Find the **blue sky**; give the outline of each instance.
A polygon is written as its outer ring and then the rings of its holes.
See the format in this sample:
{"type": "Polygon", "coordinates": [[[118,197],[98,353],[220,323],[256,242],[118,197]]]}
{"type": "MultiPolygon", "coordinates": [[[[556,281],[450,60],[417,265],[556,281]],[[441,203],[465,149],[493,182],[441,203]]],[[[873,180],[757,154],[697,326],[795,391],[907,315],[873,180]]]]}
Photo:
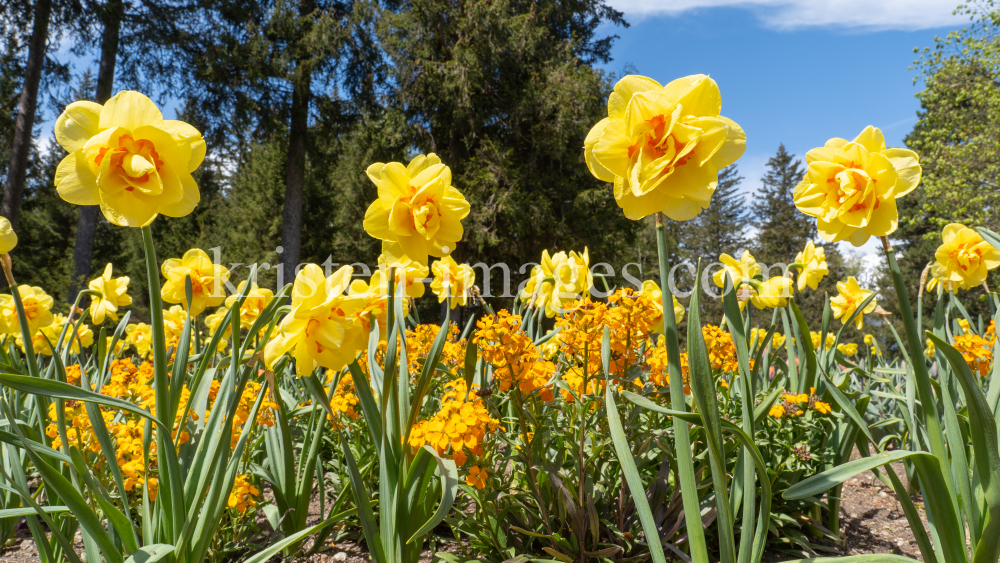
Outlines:
{"type": "Polygon", "coordinates": [[[722,93],[722,113],[742,125],[747,135],[747,151],[738,163],[747,192],[758,188],[768,159],[782,143],[798,157],[832,137],[852,138],[870,124],[882,129],[890,146],[900,146],[915,122],[919,105],[914,96],[921,88],[913,82],[916,72],[909,69],[916,57],[912,49],[933,45],[934,37],[961,27],[967,20],[951,15],[955,0],[660,0],[612,0],[612,4],[625,12],[631,28],[603,28],[602,32],[620,35],[612,51],[613,59],[605,68],[620,75],[626,65],[663,83],[690,74],[707,73],[717,81],[722,93]]]}

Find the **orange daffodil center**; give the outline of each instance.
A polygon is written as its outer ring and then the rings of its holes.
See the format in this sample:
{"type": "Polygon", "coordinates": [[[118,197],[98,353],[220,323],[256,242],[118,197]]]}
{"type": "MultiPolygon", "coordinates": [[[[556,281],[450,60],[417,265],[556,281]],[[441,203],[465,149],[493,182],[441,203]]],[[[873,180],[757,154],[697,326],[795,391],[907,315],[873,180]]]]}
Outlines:
{"type": "Polygon", "coordinates": [[[808,151],[806,158],[808,166],[805,177],[795,189],[793,195],[796,206],[804,214],[816,217],[820,236],[827,241],[849,240],[854,246],[861,246],[872,236],[884,236],[894,232],[899,222],[895,199],[906,195],[916,187],[921,177],[921,170],[916,153],[906,149],[886,148],[884,138],[879,129],[869,126],[851,142],[838,138],[830,139],[824,146],[808,151]]]}
{"type": "Polygon", "coordinates": [[[462,220],[469,214],[470,206],[462,194],[451,185],[451,171],[434,153],[415,157],[406,167],[397,162],[372,164],[367,170],[368,176],[378,188],[379,197],[367,210],[363,224],[369,235],[384,241],[398,243],[404,254],[417,263],[427,265],[428,256],[444,257],[449,255],[463,235],[462,220]]]}
{"type": "Polygon", "coordinates": [[[1000,251],[989,244],[974,230],[957,223],[946,225],[942,233],[942,243],[935,253],[936,261],[932,267],[931,273],[934,279],[944,283],[944,287],[954,289],[958,288],[969,289],[981,285],[986,279],[988,271],[1000,266],[1000,251]]]}
{"type": "Polygon", "coordinates": [[[191,174],[201,163],[205,155],[206,145],[201,135],[195,128],[181,121],[163,119],[161,112],[149,98],[136,92],[122,91],[103,105],[82,101],[69,104],[56,121],[55,138],[70,154],[60,162],[55,177],[56,190],[64,200],[77,205],[99,205],[106,218],[115,225],[138,227],[147,225],[160,213],[175,217],[188,215],[200,200],[200,192],[191,174]]]}
{"type": "Polygon", "coordinates": [[[661,211],[672,219],[683,221],[693,218],[708,206],[717,185],[717,171],[736,161],[745,151],[745,133],[735,122],[720,115],[721,96],[716,82],[704,75],[693,75],[673,81],[664,86],[647,77],[627,76],[617,83],[608,101],[608,116],[593,127],[585,140],[585,157],[592,174],[603,181],[614,182],[615,198],[628,218],[635,220],[661,211]]]}

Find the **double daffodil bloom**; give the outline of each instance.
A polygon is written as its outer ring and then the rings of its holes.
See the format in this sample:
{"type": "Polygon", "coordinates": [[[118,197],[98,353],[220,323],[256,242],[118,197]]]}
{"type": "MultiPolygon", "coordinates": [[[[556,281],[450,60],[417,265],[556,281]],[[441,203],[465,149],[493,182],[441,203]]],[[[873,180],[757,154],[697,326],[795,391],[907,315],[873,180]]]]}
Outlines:
{"type": "Polygon", "coordinates": [[[191,315],[197,316],[210,306],[214,307],[223,304],[225,297],[224,283],[231,275],[227,268],[219,264],[214,264],[206,252],[200,249],[190,249],[179,259],[168,259],[161,265],[161,271],[166,280],[161,289],[161,297],[166,303],[179,304],[186,309],[187,305],[185,282],[185,277],[191,277],[192,291],[191,315]]]}
{"type": "Polygon", "coordinates": [[[910,193],[919,183],[921,172],[917,154],[911,150],[896,148],[886,148],[884,137],[879,129],[869,126],[851,142],[838,138],[830,139],[824,146],[810,150],[806,156],[808,167],[805,177],[794,190],[793,197],[797,208],[806,215],[816,217],[820,236],[827,241],[849,240],[854,246],[861,246],[872,236],[885,236],[896,230],[898,223],[896,199],[910,193]]]}
{"type": "MultiPolygon", "coordinates": [[[[242,304],[239,311],[241,327],[249,329],[263,311],[273,299],[273,292],[265,288],[259,288],[257,284],[253,283],[242,304]]],[[[243,292],[248,281],[244,280],[239,283],[236,293],[230,296],[225,299],[225,308],[231,308],[236,302],[239,294],[243,292]]],[[[224,315],[226,309],[220,309],[224,315]]],[[[216,311],[217,316],[220,311],[216,311]]]]}
{"type": "Polygon", "coordinates": [[[729,254],[723,254],[718,258],[724,267],[713,274],[713,280],[716,285],[721,288],[726,288],[726,274],[728,273],[735,287],[738,287],[746,281],[752,279],[762,276],[762,269],[748,250],[744,250],[741,256],[738,260],[729,254]]]}
{"type": "Polygon", "coordinates": [[[268,342],[264,354],[266,363],[271,369],[285,353],[291,351],[295,360],[297,377],[309,374],[318,367],[340,370],[355,358],[357,337],[360,327],[355,321],[358,311],[366,304],[363,297],[349,295],[347,291],[351,281],[352,267],[346,266],[336,271],[329,278],[324,278],[322,269],[314,264],[307,264],[297,275],[293,286],[291,311],[284,317],[277,329],[277,334],[268,342]]]}
{"type": "Polygon", "coordinates": [[[429,256],[444,257],[449,255],[463,235],[462,220],[469,214],[470,205],[463,195],[451,185],[451,169],[443,164],[438,156],[432,153],[417,156],[406,167],[397,162],[372,164],[367,170],[367,175],[378,188],[378,199],[369,206],[364,219],[364,228],[369,235],[380,240],[399,243],[404,253],[416,262],[426,265],[429,256]]]}
{"type": "MultiPolygon", "coordinates": [[[[388,333],[386,324],[388,310],[391,305],[388,298],[388,286],[380,270],[371,275],[370,283],[363,280],[354,280],[349,287],[349,295],[363,299],[363,305],[358,309],[356,322],[360,328],[358,332],[358,349],[366,348],[371,328],[371,320],[373,316],[378,325],[380,340],[386,340],[388,333]]],[[[409,299],[402,299],[403,315],[408,314],[409,299]]],[[[402,281],[397,273],[397,281],[402,281]]]]}
{"type": "Polygon", "coordinates": [[[564,305],[578,299],[593,287],[593,276],[589,268],[589,251],[586,247],[582,254],[572,251],[568,253],[563,251],[550,255],[547,250],[543,250],[540,264],[533,267],[529,278],[518,297],[523,301],[529,301],[534,297],[534,306],[545,311],[546,316],[550,318],[566,312],[564,305]]]}
{"type": "Polygon", "coordinates": [[[827,263],[825,259],[825,249],[821,247],[816,247],[812,241],[808,241],[803,251],[798,253],[795,258],[795,262],[798,266],[799,272],[797,282],[799,291],[803,291],[807,285],[814,290],[818,289],[818,284],[829,272],[827,263]]]}
{"type": "MultiPolygon", "coordinates": [[[[54,301],[42,288],[25,285],[20,285],[17,289],[21,299],[28,326],[28,332],[33,335],[37,333],[40,328],[52,324],[54,319],[51,309],[54,301]]],[[[13,295],[3,294],[0,298],[0,313],[4,318],[4,322],[8,333],[19,335],[21,330],[13,295]]]]}
{"type": "Polygon", "coordinates": [[[188,318],[188,314],[181,305],[174,305],[168,309],[162,311],[165,339],[168,348],[172,344],[177,345],[183,331],[184,325],[188,318]]]}
{"type": "MultiPolygon", "coordinates": [[[[71,346],[71,351],[75,353],[80,353],[81,346],[88,349],[94,343],[94,334],[91,328],[86,324],[81,322],[76,328],[76,335],[75,337],[71,328],[77,324],[74,321],[64,337],[63,348],[67,346],[71,346]]],[[[52,324],[41,328],[39,333],[47,336],[53,345],[57,344],[59,338],[62,333],[64,327],[68,321],[67,317],[61,314],[55,314],[53,320],[52,324]]],[[[51,350],[45,354],[51,356],[51,350]]]]}
{"type": "MultiPolygon", "coordinates": [[[[206,326],[209,330],[209,337],[214,337],[216,333],[219,329],[224,318],[229,309],[226,307],[219,307],[211,314],[203,318],[206,326]]],[[[232,334],[232,325],[226,324],[223,334],[220,338],[219,350],[225,348],[232,334]]]]}
{"type": "MultiPolygon", "coordinates": [[[[831,298],[830,304],[835,318],[839,318],[845,324],[862,302],[875,292],[861,288],[853,276],[848,278],[846,282],[842,281],[837,283],[838,295],[831,298]]],[[[855,326],[859,331],[863,325],[863,315],[873,313],[878,305],[874,298],[857,316],[855,320],[855,326]]]]}
{"type": "MultiPolygon", "coordinates": [[[[654,320],[654,324],[651,329],[654,332],[662,334],[664,331],[664,322],[662,298],[662,290],[654,280],[647,280],[642,283],[641,290],[642,293],[648,293],[656,307],[659,314],[654,320]]],[[[678,300],[676,296],[672,296],[673,306],[673,311],[676,324],[680,324],[684,318],[685,310],[683,306],[678,300]]]]}
{"type": "Polygon", "coordinates": [[[750,282],[750,294],[749,299],[752,304],[759,309],[783,307],[787,304],[787,298],[791,297],[792,291],[792,282],[789,278],[782,276],[776,276],[762,282],[756,282],[756,280],[750,282]]]}
{"type": "Polygon", "coordinates": [[[989,244],[974,230],[957,223],[952,223],[943,228],[942,243],[935,253],[936,261],[932,267],[931,272],[933,279],[951,289],[959,287],[969,289],[981,285],[986,279],[989,270],[1000,266],[1000,251],[989,244]]]}
{"type": "Polygon", "coordinates": [[[174,120],[164,120],[160,111],[149,98],[135,91],[122,91],[102,105],[86,101],[74,102],[66,107],[55,123],[55,139],[70,154],[59,163],[55,176],[55,184],[60,197],[70,203],[78,205],[99,205],[105,217],[114,225],[136,227],[148,225],[160,213],[174,217],[189,215],[200,200],[200,193],[191,173],[198,168],[205,156],[206,145],[200,133],[189,124],[174,120]]]}
{"type": "Polygon", "coordinates": [[[585,139],[585,159],[592,174],[600,180],[613,182],[616,201],[629,219],[636,220],[661,211],[672,219],[682,221],[691,219],[707,208],[718,183],[717,172],[736,161],[745,151],[745,133],[735,122],[721,115],[721,95],[717,84],[706,75],[693,75],[675,80],[663,86],[651,78],[629,75],[618,81],[608,101],[608,116],[593,127],[585,139]]]}
{"type": "Polygon", "coordinates": [[[389,268],[395,268],[395,282],[398,287],[402,283],[406,297],[415,299],[424,296],[426,289],[424,283],[429,274],[429,269],[427,265],[421,264],[413,260],[403,252],[402,248],[398,243],[382,242],[382,252],[378,259],[379,269],[371,275],[371,285],[378,286],[384,284],[383,277],[388,275],[389,268]]]}
{"type": "Polygon", "coordinates": [[[466,305],[472,288],[475,282],[475,273],[468,264],[457,264],[452,257],[447,256],[435,262],[431,267],[434,277],[430,287],[433,293],[438,296],[439,303],[449,300],[449,308],[466,305]]]}
{"type": "Polygon", "coordinates": [[[112,278],[112,264],[108,263],[101,277],[89,281],[89,289],[100,293],[100,296],[92,296],[89,311],[95,325],[101,325],[107,317],[114,321],[118,320],[118,308],[132,304],[132,298],[126,293],[130,279],[128,276],[112,278]]]}
{"type": "Polygon", "coordinates": [[[4,217],[0,217],[0,255],[8,253],[16,246],[18,239],[12,228],[10,221],[4,217]]]}
{"type": "Polygon", "coordinates": [[[139,356],[144,358],[148,355],[150,347],[152,343],[152,327],[144,323],[139,323],[135,324],[130,324],[126,326],[126,341],[135,348],[139,356]]]}

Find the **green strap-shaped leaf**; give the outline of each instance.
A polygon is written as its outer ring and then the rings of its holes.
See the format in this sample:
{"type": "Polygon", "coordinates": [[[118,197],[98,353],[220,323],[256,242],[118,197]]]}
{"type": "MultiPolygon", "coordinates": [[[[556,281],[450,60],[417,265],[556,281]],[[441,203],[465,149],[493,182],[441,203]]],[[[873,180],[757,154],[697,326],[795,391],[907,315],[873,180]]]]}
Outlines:
{"type": "Polygon", "coordinates": [[[788,500],[797,500],[819,495],[859,474],[892,462],[920,455],[931,456],[925,452],[914,452],[903,450],[897,450],[855,460],[846,463],[803,480],[786,489],[782,496],[788,500]]]}
{"type": "MultiPolygon", "coordinates": [[[[341,442],[349,472],[349,476],[357,512],[368,547],[372,554],[373,560],[377,563],[386,562],[378,524],[372,510],[370,497],[365,488],[364,483],[353,454],[347,441],[345,434],[341,433],[341,442]]],[[[381,502],[386,502],[386,499],[381,499],[381,502]]]]}
{"type": "Polygon", "coordinates": [[[962,354],[933,333],[927,332],[929,337],[951,365],[965,394],[975,461],[988,509],[984,523],[982,533],[974,551],[973,563],[995,563],[1000,555],[1000,469],[1000,456],[996,424],[991,410],[975,376],[971,371],[962,354]]]}
{"type": "Polygon", "coordinates": [[[334,515],[332,515],[322,522],[291,535],[261,551],[242,563],[264,563],[287,547],[301,541],[312,534],[319,532],[340,521],[355,514],[357,509],[353,508],[334,515]]]}
{"type": "Polygon", "coordinates": [[[646,492],[632,456],[624,430],[622,426],[611,385],[606,385],[605,398],[610,432],[613,444],[627,484],[631,493],[650,552],[653,563],[667,563],[659,536],[659,532],[646,496],[646,492]]]}
{"type": "Polygon", "coordinates": [[[442,497],[434,514],[407,540],[408,544],[415,542],[422,544],[423,536],[444,520],[453,505],[458,489],[458,473],[454,461],[441,458],[434,449],[426,445],[422,448],[437,461],[442,491],[442,497]]]}
{"type": "Polygon", "coordinates": [[[158,561],[164,561],[169,562],[173,560],[173,553],[174,547],[173,545],[157,543],[141,547],[126,560],[125,563],[154,563],[158,561]]]}

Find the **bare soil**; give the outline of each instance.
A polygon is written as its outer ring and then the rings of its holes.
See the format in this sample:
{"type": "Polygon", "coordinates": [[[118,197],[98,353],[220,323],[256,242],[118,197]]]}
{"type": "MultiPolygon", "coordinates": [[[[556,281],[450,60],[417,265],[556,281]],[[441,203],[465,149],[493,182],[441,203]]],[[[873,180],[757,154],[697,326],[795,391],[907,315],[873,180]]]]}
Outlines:
{"type": "MultiPolygon", "coordinates": [[[[916,542],[894,493],[870,473],[864,473],[846,482],[843,488],[841,510],[841,526],[844,542],[840,549],[843,555],[891,553],[922,560],[916,542]]],[[[370,561],[367,551],[355,541],[347,540],[332,542],[327,540],[326,544],[310,557],[296,559],[296,563],[366,563],[370,561]]],[[[36,563],[40,561],[34,543],[25,525],[15,538],[0,553],[0,563],[36,563]]],[[[319,502],[314,500],[310,507],[310,524],[317,522],[319,517],[319,502]]],[[[926,527],[922,498],[913,495],[912,499],[917,508],[926,527]]],[[[906,478],[902,463],[892,465],[905,486],[906,478]]],[[[421,563],[430,563],[435,557],[429,550],[421,558],[421,563]]],[[[82,545],[77,537],[78,552],[82,553],[82,545]]],[[[276,557],[271,561],[280,562],[282,558],[276,557]]]]}

